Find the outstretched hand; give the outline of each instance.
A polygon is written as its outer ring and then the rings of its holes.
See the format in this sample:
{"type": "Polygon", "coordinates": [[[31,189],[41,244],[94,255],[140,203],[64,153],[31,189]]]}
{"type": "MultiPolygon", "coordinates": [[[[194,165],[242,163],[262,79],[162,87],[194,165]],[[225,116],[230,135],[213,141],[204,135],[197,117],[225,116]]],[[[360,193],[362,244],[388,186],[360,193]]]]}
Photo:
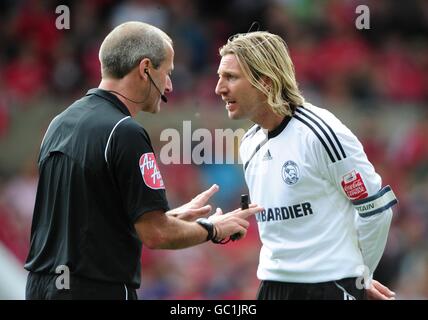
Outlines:
{"type": "Polygon", "coordinates": [[[219,185],[213,184],[210,188],[199,194],[189,202],[177,208],[171,210],[166,213],[169,215],[171,215],[185,221],[193,221],[198,218],[207,216],[211,212],[212,208],[211,205],[205,205],[208,201],[219,189],[219,185]]]}

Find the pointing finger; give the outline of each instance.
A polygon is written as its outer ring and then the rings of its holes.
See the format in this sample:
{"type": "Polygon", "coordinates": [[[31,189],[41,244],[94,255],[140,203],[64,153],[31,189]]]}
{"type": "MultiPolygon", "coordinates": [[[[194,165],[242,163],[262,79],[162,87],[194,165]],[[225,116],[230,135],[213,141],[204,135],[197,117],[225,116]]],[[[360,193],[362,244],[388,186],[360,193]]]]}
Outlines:
{"type": "MultiPolygon", "coordinates": [[[[240,208],[238,208],[236,209],[230,213],[237,213],[241,211],[242,209],[240,208]]],[[[250,203],[249,208],[253,208],[257,207],[257,204],[251,204],[250,203]]]]}
{"type": "Polygon", "coordinates": [[[236,213],[237,216],[241,218],[246,219],[252,215],[261,211],[265,209],[259,206],[255,206],[248,209],[242,210],[236,213]]]}
{"type": "Polygon", "coordinates": [[[195,196],[195,200],[202,201],[200,202],[205,203],[219,190],[219,186],[217,184],[213,184],[210,188],[201,193],[196,197],[195,196]]]}

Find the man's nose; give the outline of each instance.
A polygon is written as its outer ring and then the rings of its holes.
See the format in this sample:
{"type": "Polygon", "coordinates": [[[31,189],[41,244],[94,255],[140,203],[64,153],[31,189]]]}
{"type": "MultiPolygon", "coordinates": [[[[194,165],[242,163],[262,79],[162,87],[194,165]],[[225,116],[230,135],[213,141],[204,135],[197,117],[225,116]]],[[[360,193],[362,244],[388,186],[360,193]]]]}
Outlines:
{"type": "Polygon", "coordinates": [[[169,93],[173,91],[173,87],[172,82],[170,77],[168,75],[166,84],[165,88],[165,92],[169,93]]]}
{"type": "Polygon", "coordinates": [[[218,95],[222,95],[222,93],[225,93],[226,89],[226,87],[225,87],[223,82],[222,79],[219,79],[216,86],[215,91],[216,94],[218,95]]]}

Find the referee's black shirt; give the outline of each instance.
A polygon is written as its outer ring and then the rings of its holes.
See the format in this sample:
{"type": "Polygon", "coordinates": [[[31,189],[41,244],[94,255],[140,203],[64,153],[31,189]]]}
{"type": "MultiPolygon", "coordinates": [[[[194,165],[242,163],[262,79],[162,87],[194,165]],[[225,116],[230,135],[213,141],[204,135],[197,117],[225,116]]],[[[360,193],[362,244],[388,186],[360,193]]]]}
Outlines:
{"type": "Polygon", "coordinates": [[[135,288],[140,287],[141,257],[142,244],[138,237],[133,224],[143,213],[155,210],[169,210],[162,179],[154,160],[154,152],[147,132],[131,118],[128,110],[122,102],[109,92],[99,89],[92,89],[82,98],[74,103],[52,121],[43,140],[38,162],[40,175],[32,225],[30,250],[25,266],[28,271],[54,274],[57,267],[65,264],[73,275],[109,282],[123,283],[135,288]],[[147,163],[141,166],[143,156],[147,163]]]}

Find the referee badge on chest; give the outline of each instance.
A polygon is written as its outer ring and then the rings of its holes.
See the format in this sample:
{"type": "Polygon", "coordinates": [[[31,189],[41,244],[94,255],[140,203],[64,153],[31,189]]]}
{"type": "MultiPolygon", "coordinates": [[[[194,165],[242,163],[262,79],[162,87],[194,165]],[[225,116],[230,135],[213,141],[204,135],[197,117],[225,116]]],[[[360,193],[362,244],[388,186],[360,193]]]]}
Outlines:
{"type": "Polygon", "coordinates": [[[140,169],[144,182],[149,188],[154,189],[164,189],[164,183],[160,171],[157,166],[156,159],[154,153],[145,153],[140,157],[139,162],[140,169]]]}
{"type": "Polygon", "coordinates": [[[296,184],[299,180],[300,176],[299,168],[297,164],[293,161],[289,160],[287,161],[286,161],[282,167],[282,177],[286,184],[288,185],[292,185],[296,184]]]}

